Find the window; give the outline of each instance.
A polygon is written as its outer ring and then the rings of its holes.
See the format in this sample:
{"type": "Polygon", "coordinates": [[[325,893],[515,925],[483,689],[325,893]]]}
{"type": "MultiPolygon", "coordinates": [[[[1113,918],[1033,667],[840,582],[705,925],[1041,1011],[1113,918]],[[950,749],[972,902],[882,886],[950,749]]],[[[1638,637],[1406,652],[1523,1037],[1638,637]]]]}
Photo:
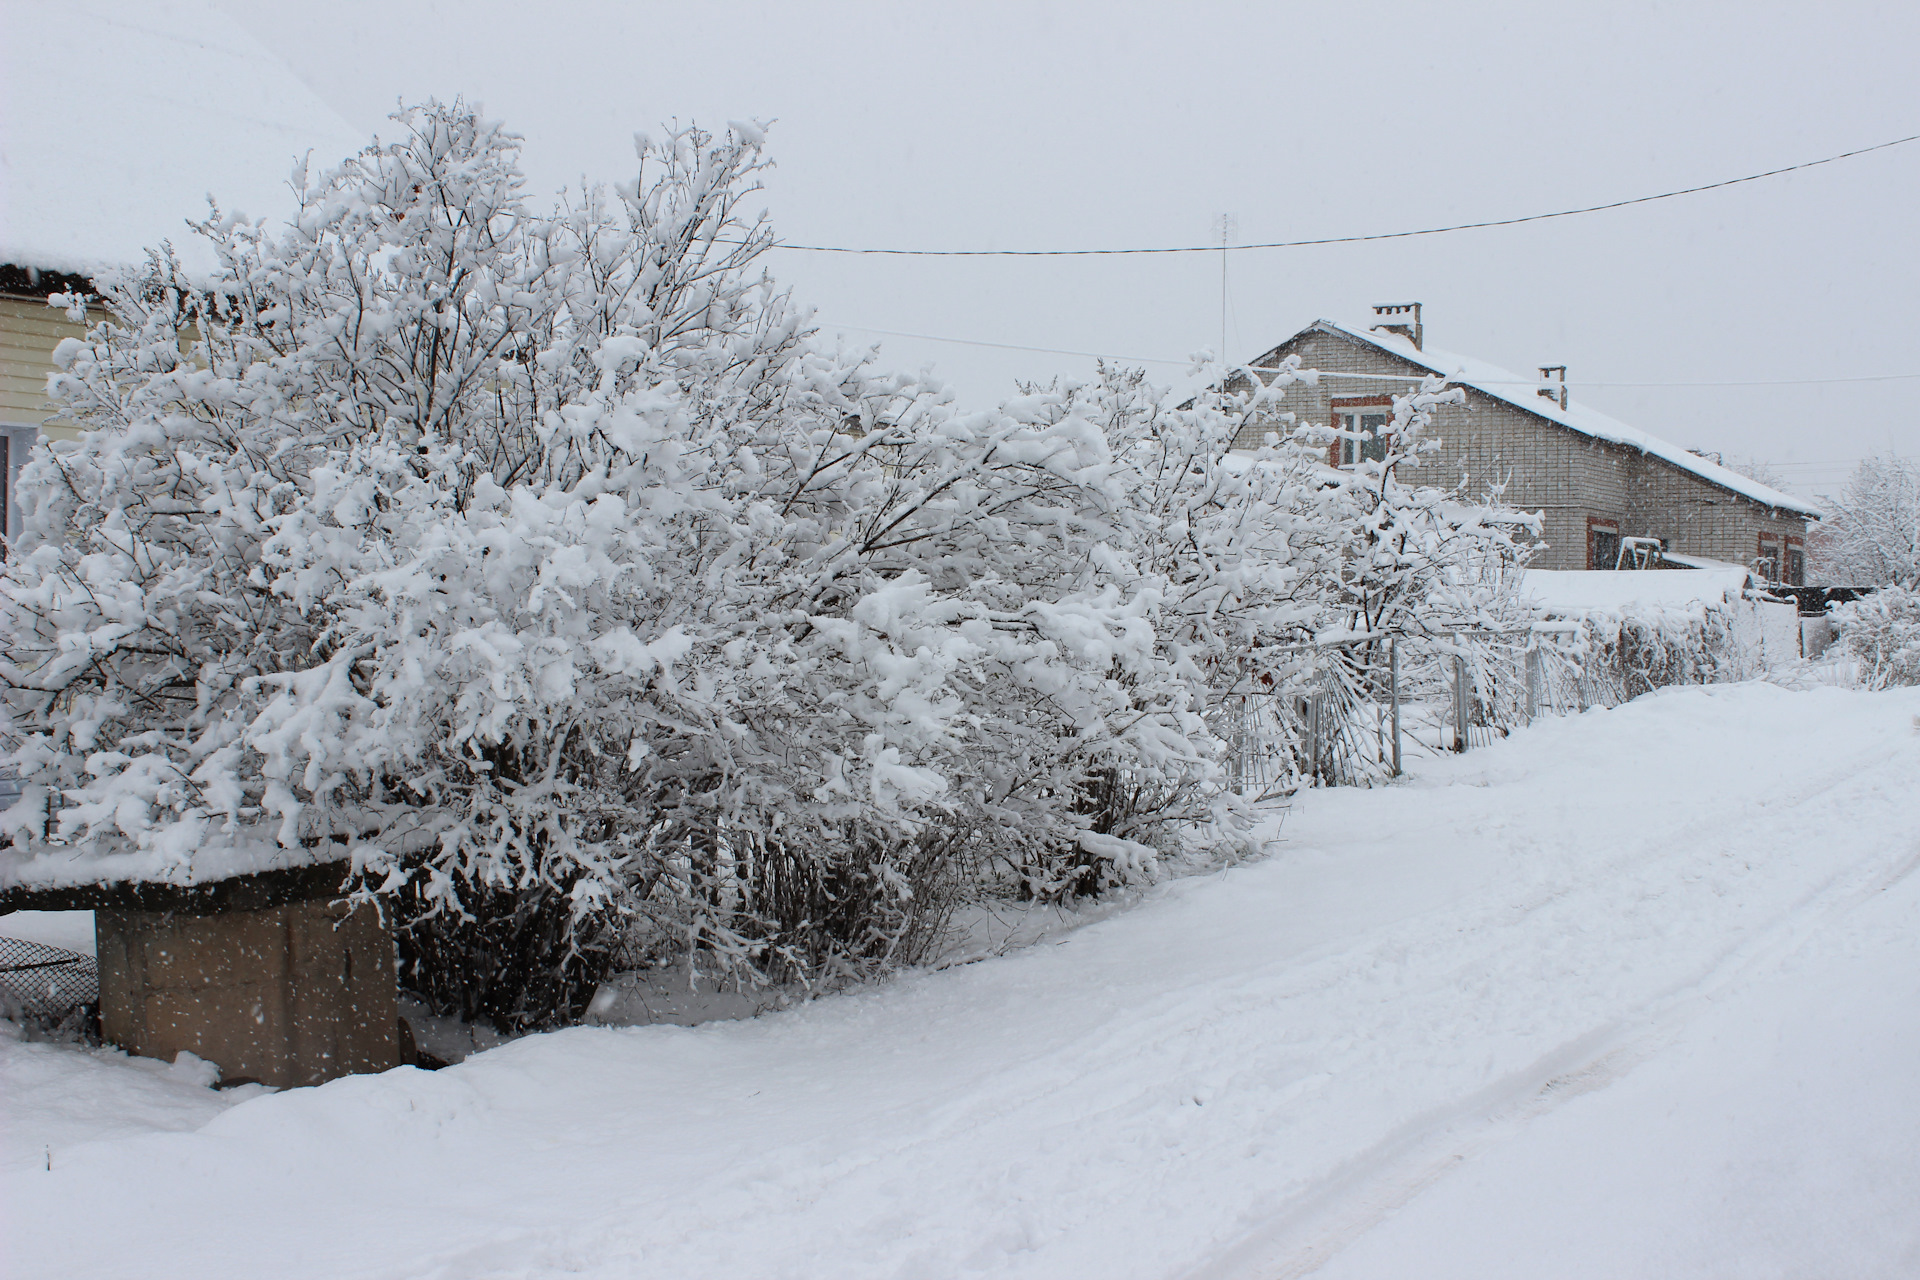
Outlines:
{"type": "Polygon", "coordinates": [[[5,543],[0,545],[0,560],[6,556],[6,547],[20,534],[21,514],[14,495],[19,473],[39,435],[38,428],[28,425],[17,425],[0,422],[0,536],[4,536],[5,543]]]}
{"type": "Polygon", "coordinates": [[[1588,568],[1594,570],[1611,570],[1618,567],[1620,557],[1621,541],[1618,522],[1610,518],[1587,517],[1589,551],[1588,568]]]}
{"type": "Polygon", "coordinates": [[[1782,560],[1778,536],[1770,533],[1760,533],[1758,543],[1758,552],[1753,565],[1754,572],[1766,582],[1773,583],[1781,581],[1780,573],[1782,560]]]}
{"type": "Polygon", "coordinates": [[[1785,584],[1795,586],[1805,586],[1805,561],[1804,538],[1790,535],[1785,538],[1785,584]]]}
{"type": "Polygon", "coordinates": [[[1329,464],[1350,469],[1362,460],[1383,460],[1386,452],[1386,443],[1382,436],[1391,420],[1392,396],[1336,397],[1331,402],[1332,426],[1343,434],[1330,449],[1329,464]]]}

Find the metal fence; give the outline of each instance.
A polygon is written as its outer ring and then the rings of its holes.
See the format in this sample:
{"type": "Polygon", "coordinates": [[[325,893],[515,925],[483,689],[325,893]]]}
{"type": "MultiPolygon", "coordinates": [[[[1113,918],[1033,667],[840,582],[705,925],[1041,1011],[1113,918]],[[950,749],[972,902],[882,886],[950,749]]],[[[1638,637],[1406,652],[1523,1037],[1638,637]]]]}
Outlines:
{"type": "Polygon", "coordinates": [[[22,939],[0,937],[0,1016],[56,1024],[83,1014],[86,1009],[98,1004],[97,962],[91,957],[65,949],[22,939]]]}
{"type": "Polygon", "coordinates": [[[1570,713],[1624,702],[1627,693],[1616,673],[1596,660],[1578,623],[1539,623],[1509,631],[1474,630],[1419,637],[1358,637],[1264,652],[1245,663],[1232,687],[1215,697],[1212,713],[1215,730],[1228,745],[1227,767],[1231,789],[1252,799],[1283,795],[1305,786],[1373,785],[1399,774],[1407,754],[1458,752],[1489,744],[1541,715],[1570,713]]]}

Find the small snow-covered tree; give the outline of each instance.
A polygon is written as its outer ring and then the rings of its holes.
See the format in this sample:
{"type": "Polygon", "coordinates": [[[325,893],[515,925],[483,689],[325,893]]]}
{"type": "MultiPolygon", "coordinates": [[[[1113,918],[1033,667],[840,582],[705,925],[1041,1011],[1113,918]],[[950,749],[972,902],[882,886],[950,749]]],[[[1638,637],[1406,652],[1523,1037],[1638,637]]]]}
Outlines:
{"type": "Polygon", "coordinates": [[[21,839],[145,853],[149,875],[173,874],[209,843],[259,841],[346,854],[431,935],[435,919],[461,925],[435,956],[470,1007],[503,1022],[548,1020],[585,999],[606,915],[640,875],[633,850],[660,827],[656,807],[634,805],[652,737],[672,739],[660,758],[728,749],[709,684],[689,669],[690,600],[725,612],[701,581],[738,548],[743,503],[727,479],[771,416],[790,434],[845,413],[837,367],[803,348],[797,316],[746,266],[769,241],[763,224],[739,214],[760,164],[757,130],[714,140],[690,128],[645,146],[635,182],[545,218],[525,207],[510,136],[461,105],[403,112],[401,136],[300,187],[300,213],[282,234],[217,213],[197,227],[221,264],[211,280],[190,279],[168,252],[105,288],[114,318],[57,353],[54,401],[91,431],[80,445],[42,453],[22,477],[29,529],[6,575],[7,679],[25,747],[30,800],[8,815],[21,839]]]}
{"type": "Polygon", "coordinates": [[[1386,692],[1370,685],[1389,638],[1511,626],[1520,615],[1513,586],[1526,551],[1516,536],[1538,520],[1502,507],[1496,493],[1477,499],[1415,484],[1411,475],[1436,445],[1426,437],[1434,408],[1461,395],[1436,380],[1397,400],[1393,418],[1374,444],[1379,452],[1348,471],[1325,465],[1330,428],[1294,425],[1277,415],[1287,387],[1318,377],[1294,360],[1262,381],[1247,370],[1178,405],[1135,372],[1104,369],[1099,382],[1074,390],[1086,416],[1100,423],[1124,463],[1139,548],[1133,561],[1154,594],[1162,641],[1186,672],[1205,672],[1194,693],[1202,701],[1229,689],[1252,690],[1282,706],[1308,696],[1332,697],[1336,716],[1359,717],[1361,702],[1386,692]],[[1268,445],[1252,454],[1230,450],[1251,424],[1273,426],[1268,445]]]}

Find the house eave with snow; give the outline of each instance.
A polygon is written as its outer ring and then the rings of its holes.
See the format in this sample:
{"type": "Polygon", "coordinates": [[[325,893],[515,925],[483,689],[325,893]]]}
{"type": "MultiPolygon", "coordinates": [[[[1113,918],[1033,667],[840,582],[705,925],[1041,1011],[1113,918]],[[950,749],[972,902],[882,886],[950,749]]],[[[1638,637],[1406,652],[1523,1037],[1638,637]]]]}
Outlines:
{"type": "Polygon", "coordinates": [[[0,113],[13,123],[0,157],[0,448],[0,534],[17,535],[20,515],[11,499],[19,467],[35,439],[71,437],[74,427],[50,416],[45,387],[53,350],[62,339],[83,334],[86,327],[46,304],[49,293],[90,292],[93,276],[144,262],[147,249],[171,242],[189,271],[212,271],[213,255],[188,229],[188,219],[206,216],[209,192],[228,210],[273,217],[294,208],[286,177],[302,158],[327,167],[357,152],[367,140],[209,0],[151,0],[137,7],[18,4],[6,11],[6,41],[0,44],[0,113]],[[89,68],[83,83],[74,80],[75,67],[89,68]]]}

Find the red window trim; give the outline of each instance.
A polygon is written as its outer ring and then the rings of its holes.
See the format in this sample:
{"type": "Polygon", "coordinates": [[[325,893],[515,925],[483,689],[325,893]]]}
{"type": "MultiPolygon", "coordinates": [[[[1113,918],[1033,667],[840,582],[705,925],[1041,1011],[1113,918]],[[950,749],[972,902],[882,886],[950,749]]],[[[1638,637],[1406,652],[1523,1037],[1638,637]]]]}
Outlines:
{"type": "MultiPolygon", "coordinates": [[[[1331,397],[1329,407],[1330,419],[1336,418],[1340,410],[1368,407],[1391,406],[1394,398],[1389,394],[1384,395],[1331,397]]],[[[1339,470],[1343,465],[1340,460],[1342,442],[1336,438],[1329,447],[1329,466],[1339,470]]]]}

